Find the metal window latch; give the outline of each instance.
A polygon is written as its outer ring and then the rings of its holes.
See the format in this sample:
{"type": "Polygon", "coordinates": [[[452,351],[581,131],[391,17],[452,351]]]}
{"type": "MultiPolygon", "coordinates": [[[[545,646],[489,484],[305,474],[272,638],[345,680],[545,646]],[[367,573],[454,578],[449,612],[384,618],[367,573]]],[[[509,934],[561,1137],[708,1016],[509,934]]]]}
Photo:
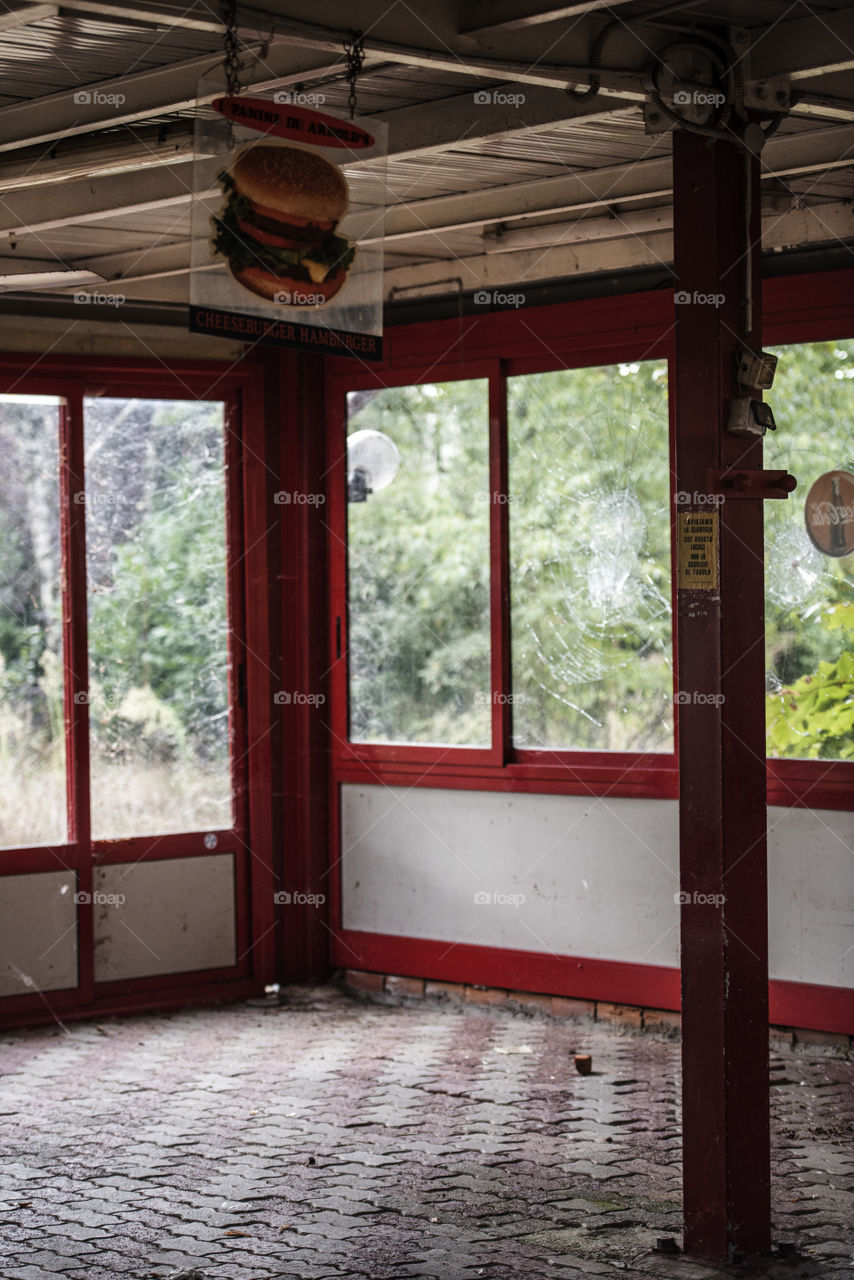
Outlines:
{"type": "Polygon", "coordinates": [[[796,478],[784,470],[769,470],[742,468],[734,468],[722,470],[708,470],[707,477],[709,492],[721,494],[728,499],[786,499],[797,486],[796,478]]]}

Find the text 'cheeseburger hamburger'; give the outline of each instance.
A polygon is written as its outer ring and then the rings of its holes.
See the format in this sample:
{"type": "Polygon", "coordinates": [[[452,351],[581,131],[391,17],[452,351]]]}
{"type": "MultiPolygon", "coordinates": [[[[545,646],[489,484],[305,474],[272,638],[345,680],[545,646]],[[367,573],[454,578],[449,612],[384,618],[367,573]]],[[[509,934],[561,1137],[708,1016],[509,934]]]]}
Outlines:
{"type": "Polygon", "coordinates": [[[291,146],[254,144],[240,152],[229,170],[219,176],[228,197],[223,211],[214,218],[213,248],[226,258],[231,273],[242,286],[265,299],[289,306],[318,305],[329,301],[344,285],[356,248],[334,230],[348,209],[349,197],[347,182],[339,168],[315,153],[291,146]]]}

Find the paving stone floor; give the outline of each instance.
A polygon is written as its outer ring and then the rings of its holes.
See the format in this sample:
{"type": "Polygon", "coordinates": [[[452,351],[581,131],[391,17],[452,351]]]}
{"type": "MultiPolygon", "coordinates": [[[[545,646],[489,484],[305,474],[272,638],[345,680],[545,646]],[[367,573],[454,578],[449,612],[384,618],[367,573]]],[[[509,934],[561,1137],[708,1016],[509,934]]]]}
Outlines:
{"type": "Polygon", "coordinates": [[[59,1275],[91,1280],[180,1276],[188,1280],[259,1280],[273,1276],[336,1280],[470,1280],[666,1277],[689,1280],[712,1276],[854,1277],[854,1152],[851,1145],[854,1063],[824,1049],[802,1047],[773,1055],[775,1239],[801,1243],[802,1259],[721,1269],[650,1252],[657,1236],[680,1234],[678,1043],[595,1024],[562,1022],[500,1009],[365,1004],[331,988],[291,991],[282,1007],[229,1006],[4,1033],[0,1038],[0,1275],[6,1280],[42,1280],[59,1275]],[[594,1073],[584,1078],[573,1069],[572,1051],[592,1052],[594,1073]]]}

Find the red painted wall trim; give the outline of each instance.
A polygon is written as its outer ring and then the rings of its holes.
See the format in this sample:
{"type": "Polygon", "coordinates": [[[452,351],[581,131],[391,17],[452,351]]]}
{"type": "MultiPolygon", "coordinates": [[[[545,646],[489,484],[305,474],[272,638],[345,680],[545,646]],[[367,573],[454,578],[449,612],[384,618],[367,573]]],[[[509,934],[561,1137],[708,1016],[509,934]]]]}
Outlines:
{"type": "MultiPolygon", "coordinates": [[[[343,930],[333,946],[333,962],[340,967],[467,984],[473,984],[674,1011],[681,1010],[679,969],[583,957],[555,955],[343,930]]],[[[854,1035],[854,992],[849,989],[771,979],[769,989],[772,1024],[854,1035]]]]}
{"type": "MultiPolygon", "coordinates": [[[[208,1004],[232,1003],[258,994],[257,982],[241,980],[212,982],[208,974],[208,983],[195,986],[188,981],[174,988],[159,987],[100,997],[87,1004],[79,1003],[74,992],[47,992],[44,1001],[34,997],[5,997],[0,1004],[0,1028],[13,1028],[112,1016],[155,1013],[160,1010],[190,1007],[208,1004]]],[[[186,980],[190,975],[178,975],[186,980]]]]}
{"type": "Polygon", "coordinates": [[[651,769],[630,765],[615,769],[614,765],[588,766],[574,764],[558,767],[508,765],[502,769],[448,764],[441,762],[430,767],[423,764],[377,762],[369,766],[344,759],[336,763],[334,773],[335,781],[366,785],[411,786],[456,790],[577,795],[593,797],[641,797],[653,799],[675,799],[678,794],[678,777],[675,767],[651,769]]]}
{"type": "Polygon", "coordinates": [[[343,930],[332,951],[335,964],[343,967],[456,982],[677,1010],[679,1006],[679,970],[666,967],[526,951],[343,930]]]}
{"type": "Polygon", "coordinates": [[[848,1034],[854,1034],[854,991],[846,988],[771,979],[769,984],[770,1020],[773,1025],[788,1026],[848,1034]]]}

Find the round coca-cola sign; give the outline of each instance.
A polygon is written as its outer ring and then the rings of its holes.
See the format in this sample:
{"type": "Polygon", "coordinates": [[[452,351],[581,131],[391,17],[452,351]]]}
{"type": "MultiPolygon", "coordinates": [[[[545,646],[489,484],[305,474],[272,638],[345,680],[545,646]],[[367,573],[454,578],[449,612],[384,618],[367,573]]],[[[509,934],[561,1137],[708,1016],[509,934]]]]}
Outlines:
{"type": "Polygon", "coordinates": [[[854,475],[844,470],[834,470],[819,477],[810,488],[805,505],[805,521],[808,534],[815,546],[826,555],[841,557],[854,552],[854,475]]]}

